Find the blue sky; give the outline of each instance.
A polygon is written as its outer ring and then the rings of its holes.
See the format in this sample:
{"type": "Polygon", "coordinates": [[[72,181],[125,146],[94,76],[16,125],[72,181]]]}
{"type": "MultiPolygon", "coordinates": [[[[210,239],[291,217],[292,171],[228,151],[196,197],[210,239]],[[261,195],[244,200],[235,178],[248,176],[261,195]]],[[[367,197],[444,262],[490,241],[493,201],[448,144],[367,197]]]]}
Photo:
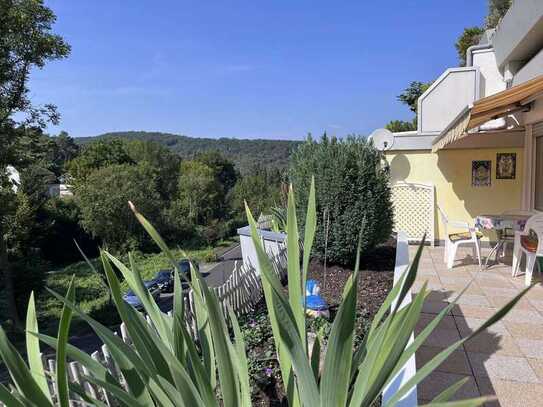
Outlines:
{"type": "Polygon", "coordinates": [[[31,92],[35,103],[50,102],[57,104],[62,115],[61,125],[48,130],[54,134],[63,128],[73,136],[90,136],[110,131],[134,130],[161,131],[203,137],[302,139],[309,132],[319,136],[323,131],[340,136],[353,133],[367,134],[392,119],[411,119],[411,112],[395,98],[413,80],[427,81],[436,78],[446,68],[458,64],[454,43],[464,27],[483,24],[487,0],[305,1],[300,0],[248,1],[147,1],[141,0],[101,1],[45,0],[59,17],[55,29],[73,46],[69,59],[51,63],[31,76],[31,92]]]}

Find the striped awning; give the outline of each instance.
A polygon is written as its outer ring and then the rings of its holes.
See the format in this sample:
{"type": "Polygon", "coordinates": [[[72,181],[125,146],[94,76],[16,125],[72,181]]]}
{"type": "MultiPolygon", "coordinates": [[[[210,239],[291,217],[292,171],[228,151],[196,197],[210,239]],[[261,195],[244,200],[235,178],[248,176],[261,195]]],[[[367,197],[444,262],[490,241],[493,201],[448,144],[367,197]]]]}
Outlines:
{"type": "Polygon", "coordinates": [[[432,146],[432,152],[436,152],[441,149],[469,135],[467,131],[468,124],[470,120],[471,107],[466,107],[440,135],[440,136],[435,139],[432,146]]]}
{"type": "Polygon", "coordinates": [[[435,152],[463,138],[479,134],[478,127],[492,120],[507,116],[513,113],[527,109],[527,106],[534,100],[539,97],[543,97],[543,74],[533,79],[524,83],[490,96],[474,102],[472,106],[467,106],[436,139],[433,143],[432,151],[435,152]]]}

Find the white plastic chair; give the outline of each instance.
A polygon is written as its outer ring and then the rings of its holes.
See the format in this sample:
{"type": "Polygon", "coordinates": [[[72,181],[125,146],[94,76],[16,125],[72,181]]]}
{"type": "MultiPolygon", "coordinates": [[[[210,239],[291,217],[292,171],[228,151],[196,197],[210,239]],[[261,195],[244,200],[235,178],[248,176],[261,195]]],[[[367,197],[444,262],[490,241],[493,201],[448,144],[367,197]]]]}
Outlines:
{"type": "Polygon", "coordinates": [[[529,218],[523,232],[517,233],[515,235],[515,250],[517,251],[516,262],[514,258],[513,277],[517,276],[521,258],[523,254],[526,255],[525,284],[530,285],[532,281],[533,270],[535,266],[537,257],[543,257],[543,214],[538,214],[529,218]],[[534,244],[533,246],[528,244],[529,238],[532,233],[537,237],[537,246],[534,244]]]}
{"type": "Polygon", "coordinates": [[[438,208],[445,231],[445,247],[444,260],[447,265],[448,269],[452,269],[455,259],[457,250],[460,245],[473,245],[473,257],[478,259],[479,267],[481,267],[480,245],[479,241],[482,235],[475,227],[471,226],[468,222],[460,221],[450,221],[442,209],[438,205],[438,208]],[[449,233],[449,227],[466,230],[466,232],[454,233],[449,233]]]}
{"type": "MultiPolygon", "coordinates": [[[[521,237],[522,231],[517,230],[513,230],[513,237],[511,240],[511,234],[506,230],[503,232],[505,233],[504,240],[502,255],[505,256],[506,248],[509,243],[513,242],[512,265],[512,276],[515,277],[516,276],[519,262],[522,255],[521,248],[521,237]]],[[[532,211],[517,209],[513,209],[511,210],[507,210],[502,213],[504,215],[520,215],[531,216],[535,213],[532,211]]]]}

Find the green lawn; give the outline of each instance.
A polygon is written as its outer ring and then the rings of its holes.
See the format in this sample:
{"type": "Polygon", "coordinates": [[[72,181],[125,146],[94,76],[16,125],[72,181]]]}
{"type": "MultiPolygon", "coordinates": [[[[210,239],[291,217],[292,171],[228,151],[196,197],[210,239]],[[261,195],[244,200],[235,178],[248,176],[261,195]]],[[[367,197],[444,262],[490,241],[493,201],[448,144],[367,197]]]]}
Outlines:
{"type": "MultiPolygon", "coordinates": [[[[98,275],[92,271],[86,262],[82,261],[68,266],[58,271],[50,273],[46,279],[46,286],[62,295],[66,292],[72,275],[75,275],[76,301],[83,310],[94,318],[106,325],[111,325],[118,322],[116,311],[110,306],[109,301],[108,289],[98,275]]],[[[44,289],[36,297],[40,332],[55,333],[62,308],[61,303],[53,297],[44,289]]],[[[159,269],[169,268],[169,263],[164,254],[149,254],[135,253],[134,258],[143,279],[151,279],[159,269]]],[[[234,244],[235,239],[220,241],[215,247],[186,251],[186,255],[195,263],[216,261],[217,257],[228,247],[234,244]]],[[[74,319],[72,333],[87,329],[82,321],[74,319]]],[[[180,249],[171,250],[175,257],[180,259],[184,257],[180,249]]],[[[96,269],[100,268],[100,259],[91,259],[96,269]]],[[[128,259],[126,255],[120,258],[127,265],[128,259]]],[[[128,290],[127,285],[123,281],[122,286],[123,290],[128,290]]]]}

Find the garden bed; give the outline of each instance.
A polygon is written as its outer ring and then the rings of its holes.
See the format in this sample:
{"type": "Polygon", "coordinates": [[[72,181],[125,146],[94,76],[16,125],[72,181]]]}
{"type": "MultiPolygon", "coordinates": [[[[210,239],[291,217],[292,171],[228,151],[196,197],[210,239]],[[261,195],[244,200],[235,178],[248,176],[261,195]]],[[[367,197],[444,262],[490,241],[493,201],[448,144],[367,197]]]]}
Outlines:
{"type": "MultiPolygon", "coordinates": [[[[252,388],[253,392],[252,397],[254,406],[283,406],[284,389],[275,352],[272,330],[267,317],[265,304],[262,300],[256,311],[240,320],[246,342],[252,388]]],[[[395,257],[395,243],[391,242],[378,248],[363,258],[361,262],[361,269],[358,287],[357,320],[357,343],[362,339],[373,317],[381,305],[392,286],[395,257]]],[[[345,283],[352,273],[350,269],[337,266],[327,266],[325,275],[323,264],[317,261],[313,261],[308,272],[308,279],[313,279],[318,281],[321,287],[321,294],[330,305],[332,319],[340,303],[345,283]]],[[[331,325],[329,321],[320,318],[309,322],[309,330],[315,333],[322,329],[326,336],[331,325]]]]}

